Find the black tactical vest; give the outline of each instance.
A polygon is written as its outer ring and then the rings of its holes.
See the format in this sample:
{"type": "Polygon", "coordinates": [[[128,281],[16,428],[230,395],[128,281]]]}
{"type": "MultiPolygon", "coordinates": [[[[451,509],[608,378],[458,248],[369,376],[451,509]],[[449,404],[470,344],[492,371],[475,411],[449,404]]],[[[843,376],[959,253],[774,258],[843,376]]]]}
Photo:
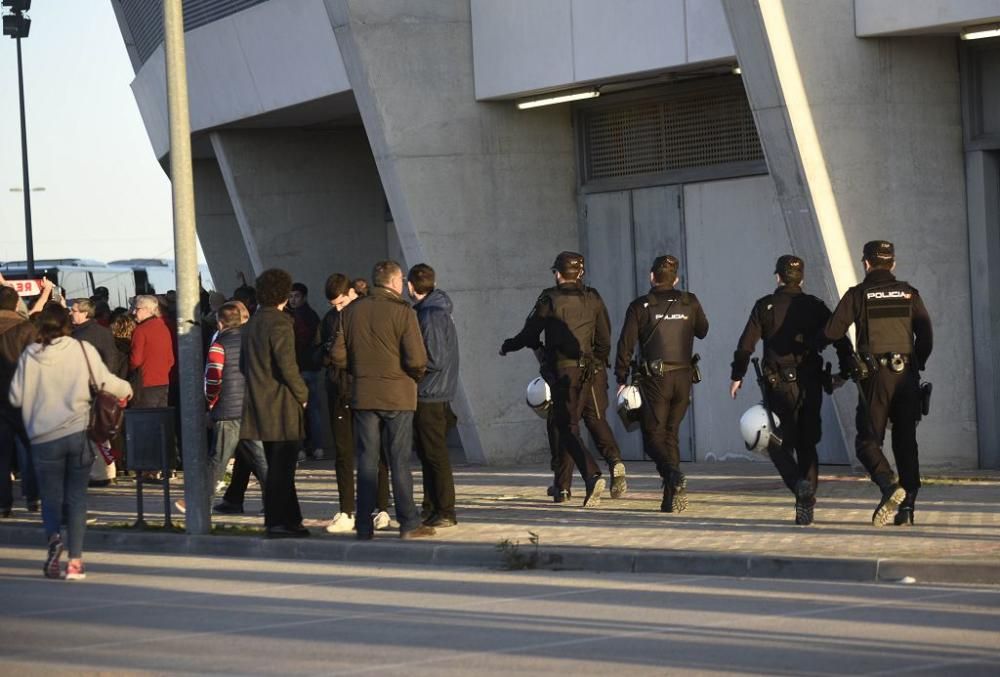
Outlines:
{"type": "Polygon", "coordinates": [[[859,352],[875,354],[892,353],[911,354],[913,347],[912,316],[913,288],[905,282],[896,281],[861,290],[863,307],[862,317],[865,324],[865,331],[863,337],[859,337],[859,352]]]}
{"type": "Polygon", "coordinates": [[[582,286],[547,289],[544,293],[549,299],[553,310],[553,316],[546,327],[545,345],[555,352],[557,360],[574,360],[591,356],[599,306],[589,289],[582,286]]]}
{"type": "Polygon", "coordinates": [[[661,360],[666,363],[678,365],[689,365],[692,357],[694,334],[694,307],[687,292],[672,291],[666,296],[658,297],[651,292],[646,298],[647,324],[641,329],[639,338],[642,356],[645,361],[661,360]]]}

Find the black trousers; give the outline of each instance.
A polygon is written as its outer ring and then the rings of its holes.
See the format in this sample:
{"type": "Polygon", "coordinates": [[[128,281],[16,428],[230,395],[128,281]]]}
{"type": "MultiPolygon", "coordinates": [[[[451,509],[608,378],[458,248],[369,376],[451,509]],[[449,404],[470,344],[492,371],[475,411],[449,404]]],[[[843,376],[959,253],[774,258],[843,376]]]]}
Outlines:
{"type": "Polygon", "coordinates": [[[768,450],[770,457],[786,486],[794,494],[798,481],[807,479],[815,493],[818,481],[818,456],[816,447],[821,437],[821,420],[822,386],[820,375],[800,371],[796,382],[780,382],[769,391],[769,405],[779,420],[782,443],[781,448],[768,450]]]}
{"type": "Polygon", "coordinates": [[[569,480],[572,476],[572,462],[579,471],[586,483],[602,473],[580,437],[580,423],[590,390],[582,381],[583,371],[580,367],[556,368],[554,383],[550,383],[552,394],[552,417],[555,426],[557,447],[559,451],[558,462],[555,472],[558,486],[562,489],[569,489],[569,480]]]}
{"type": "Polygon", "coordinates": [[[445,402],[424,402],[418,401],[414,418],[414,439],[415,449],[422,466],[423,494],[423,509],[441,516],[455,518],[455,492],[453,475],[447,443],[447,435],[450,419],[449,404],[445,402]]]}
{"type": "Polygon", "coordinates": [[[257,459],[250,445],[255,443],[242,439],[237,446],[231,480],[223,496],[224,501],[232,505],[243,506],[251,474],[255,476],[262,489],[262,496],[266,491],[268,466],[265,458],[257,459]]]}
{"type": "Polygon", "coordinates": [[[671,480],[671,473],[679,473],[680,458],[678,436],[680,425],[689,407],[692,382],[691,368],[683,368],[668,372],[663,376],[643,378],[640,384],[642,402],[640,423],[643,439],[645,453],[655,462],[658,472],[664,480],[671,480]]]}
{"type": "MultiPolygon", "coordinates": [[[[327,395],[329,420],[334,440],[335,456],[335,469],[339,500],[339,511],[353,515],[356,511],[356,495],[355,486],[356,456],[352,410],[350,408],[350,393],[341,393],[336,383],[325,377],[327,395]]],[[[389,471],[384,452],[379,459],[376,499],[376,506],[379,511],[388,511],[389,497],[389,471]]]]}
{"type": "Polygon", "coordinates": [[[298,459],[298,452],[301,447],[302,440],[293,440],[289,441],[263,441],[264,451],[268,466],[264,493],[265,527],[285,527],[291,529],[295,529],[302,525],[302,517],[294,481],[294,477],[298,459]]]}
{"type": "MultiPolygon", "coordinates": [[[[11,508],[13,504],[13,490],[11,478],[11,472],[17,458],[17,443],[18,437],[28,449],[28,440],[22,423],[18,420],[21,411],[6,410],[0,412],[0,510],[6,510],[11,508]]],[[[26,486],[25,482],[22,478],[22,486],[26,486]]],[[[22,475],[25,469],[21,469],[22,475]]]]}
{"type": "MultiPolygon", "coordinates": [[[[602,369],[597,375],[584,385],[581,396],[583,401],[582,419],[601,456],[607,464],[610,470],[616,463],[621,462],[621,453],[606,417],[608,405],[607,388],[607,372],[602,369]]],[[[570,491],[573,467],[572,458],[566,455],[560,446],[554,415],[550,413],[547,419],[547,431],[551,456],[551,468],[555,475],[555,486],[560,490],[570,491]]]]}
{"type": "Polygon", "coordinates": [[[913,497],[921,486],[916,435],[916,426],[920,416],[919,372],[909,368],[898,374],[886,368],[881,368],[861,384],[869,404],[867,411],[859,398],[856,419],[857,430],[856,445],[856,454],[874,482],[883,489],[893,482],[894,475],[882,448],[888,420],[892,422],[891,442],[901,485],[913,497]]]}

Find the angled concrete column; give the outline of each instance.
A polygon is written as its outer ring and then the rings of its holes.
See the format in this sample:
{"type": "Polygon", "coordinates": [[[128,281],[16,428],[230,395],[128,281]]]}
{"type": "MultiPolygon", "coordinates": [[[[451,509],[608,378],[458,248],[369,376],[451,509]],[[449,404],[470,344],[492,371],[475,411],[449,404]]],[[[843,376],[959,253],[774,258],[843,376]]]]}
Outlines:
{"type": "MultiPolygon", "coordinates": [[[[852,0],[722,0],[792,246],[813,271],[811,288],[832,303],[862,276],[860,253],[864,241],[883,237],[897,243],[898,276],[913,283],[921,292],[935,322],[935,351],[924,377],[936,383],[934,410],[918,431],[923,464],[969,468],[977,465],[977,424],[973,375],[968,246],[956,40],[941,37],[856,39],[852,0]]],[[[844,389],[837,400],[842,426],[853,447],[853,399],[844,389]]]]}
{"type": "Polygon", "coordinates": [[[198,236],[216,287],[223,293],[230,294],[240,283],[239,272],[251,281],[256,273],[248,253],[218,163],[213,159],[202,159],[193,161],[198,236]]]}
{"type": "Polygon", "coordinates": [[[373,263],[387,255],[384,199],[368,142],[360,127],[326,131],[283,129],[217,131],[210,136],[233,207],[240,233],[255,274],[268,267],[282,267],[310,288],[310,304],[322,314],[326,307],[323,291],[326,277],[334,271],[369,278],[373,263]]]}
{"type": "Polygon", "coordinates": [[[326,0],[348,75],[373,149],[407,263],[425,261],[437,269],[441,286],[453,297],[462,355],[461,388],[458,407],[463,445],[469,460],[496,463],[541,458],[546,448],[543,425],[524,405],[524,385],[538,370],[533,357],[525,351],[502,359],[496,353],[502,338],[519,329],[540,288],[552,284],[548,268],[558,250],[578,247],[573,135],[567,106],[519,113],[511,102],[476,103],[474,88],[469,0],[393,0],[378,3],[350,0],[326,0]]]}

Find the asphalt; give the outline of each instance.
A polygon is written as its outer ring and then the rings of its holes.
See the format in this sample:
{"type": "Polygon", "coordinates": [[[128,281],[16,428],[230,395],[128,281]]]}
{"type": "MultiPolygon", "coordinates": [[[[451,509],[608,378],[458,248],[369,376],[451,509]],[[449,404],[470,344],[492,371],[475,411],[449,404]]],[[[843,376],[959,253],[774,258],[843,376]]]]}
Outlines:
{"type": "MultiPolygon", "coordinates": [[[[144,484],[146,518],[152,529],[141,531],[129,527],[136,519],[135,483],[128,478],[111,487],[89,490],[89,511],[99,521],[88,529],[85,548],[97,550],[367,563],[573,570],[597,572],[706,575],[867,582],[908,581],[1000,585],[1000,474],[987,472],[927,475],[917,503],[915,526],[874,528],[869,519],[879,496],[874,485],[848,468],[822,467],[814,525],[806,527],[794,525],[794,501],[768,463],[702,463],[685,465],[691,505],[683,514],[659,513],[660,482],[651,463],[629,463],[629,493],[619,501],[605,497],[598,508],[582,509],[582,485],[569,503],[554,504],[545,492],[551,476],[540,465],[503,468],[459,465],[455,469],[459,524],[423,541],[400,541],[397,530],[379,531],[374,541],[358,542],[350,535],[329,535],[323,529],[336,511],[337,492],[332,460],[299,464],[297,490],[311,538],[291,540],[263,539],[259,489],[251,484],[244,516],[212,516],[217,533],[195,536],[163,530],[163,488],[144,484]]],[[[0,546],[43,545],[38,515],[17,507],[12,518],[0,521],[0,546]]],[[[182,498],[182,479],[171,481],[172,498],[182,498]]]]}

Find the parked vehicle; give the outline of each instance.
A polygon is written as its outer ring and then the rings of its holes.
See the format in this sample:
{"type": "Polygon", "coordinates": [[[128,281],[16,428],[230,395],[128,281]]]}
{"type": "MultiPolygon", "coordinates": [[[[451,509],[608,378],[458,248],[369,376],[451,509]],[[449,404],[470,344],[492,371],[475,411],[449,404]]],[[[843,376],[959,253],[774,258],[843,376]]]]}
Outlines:
{"type": "MultiPolygon", "coordinates": [[[[176,287],[176,271],[174,261],[167,259],[135,258],[111,261],[108,266],[127,267],[134,271],[137,294],[162,294],[176,287]]],[[[206,265],[199,265],[199,272],[202,288],[210,291],[214,289],[213,281],[206,265]]]]}
{"type": "Polygon", "coordinates": [[[131,299],[136,295],[136,278],[133,270],[129,267],[108,265],[98,261],[83,259],[35,260],[34,275],[29,274],[25,261],[12,261],[0,265],[0,272],[28,302],[41,292],[41,278],[47,278],[60,288],[63,296],[68,299],[91,297],[97,287],[107,287],[109,294],[108,304],[112,307],[128,307],[131,299]]]}

